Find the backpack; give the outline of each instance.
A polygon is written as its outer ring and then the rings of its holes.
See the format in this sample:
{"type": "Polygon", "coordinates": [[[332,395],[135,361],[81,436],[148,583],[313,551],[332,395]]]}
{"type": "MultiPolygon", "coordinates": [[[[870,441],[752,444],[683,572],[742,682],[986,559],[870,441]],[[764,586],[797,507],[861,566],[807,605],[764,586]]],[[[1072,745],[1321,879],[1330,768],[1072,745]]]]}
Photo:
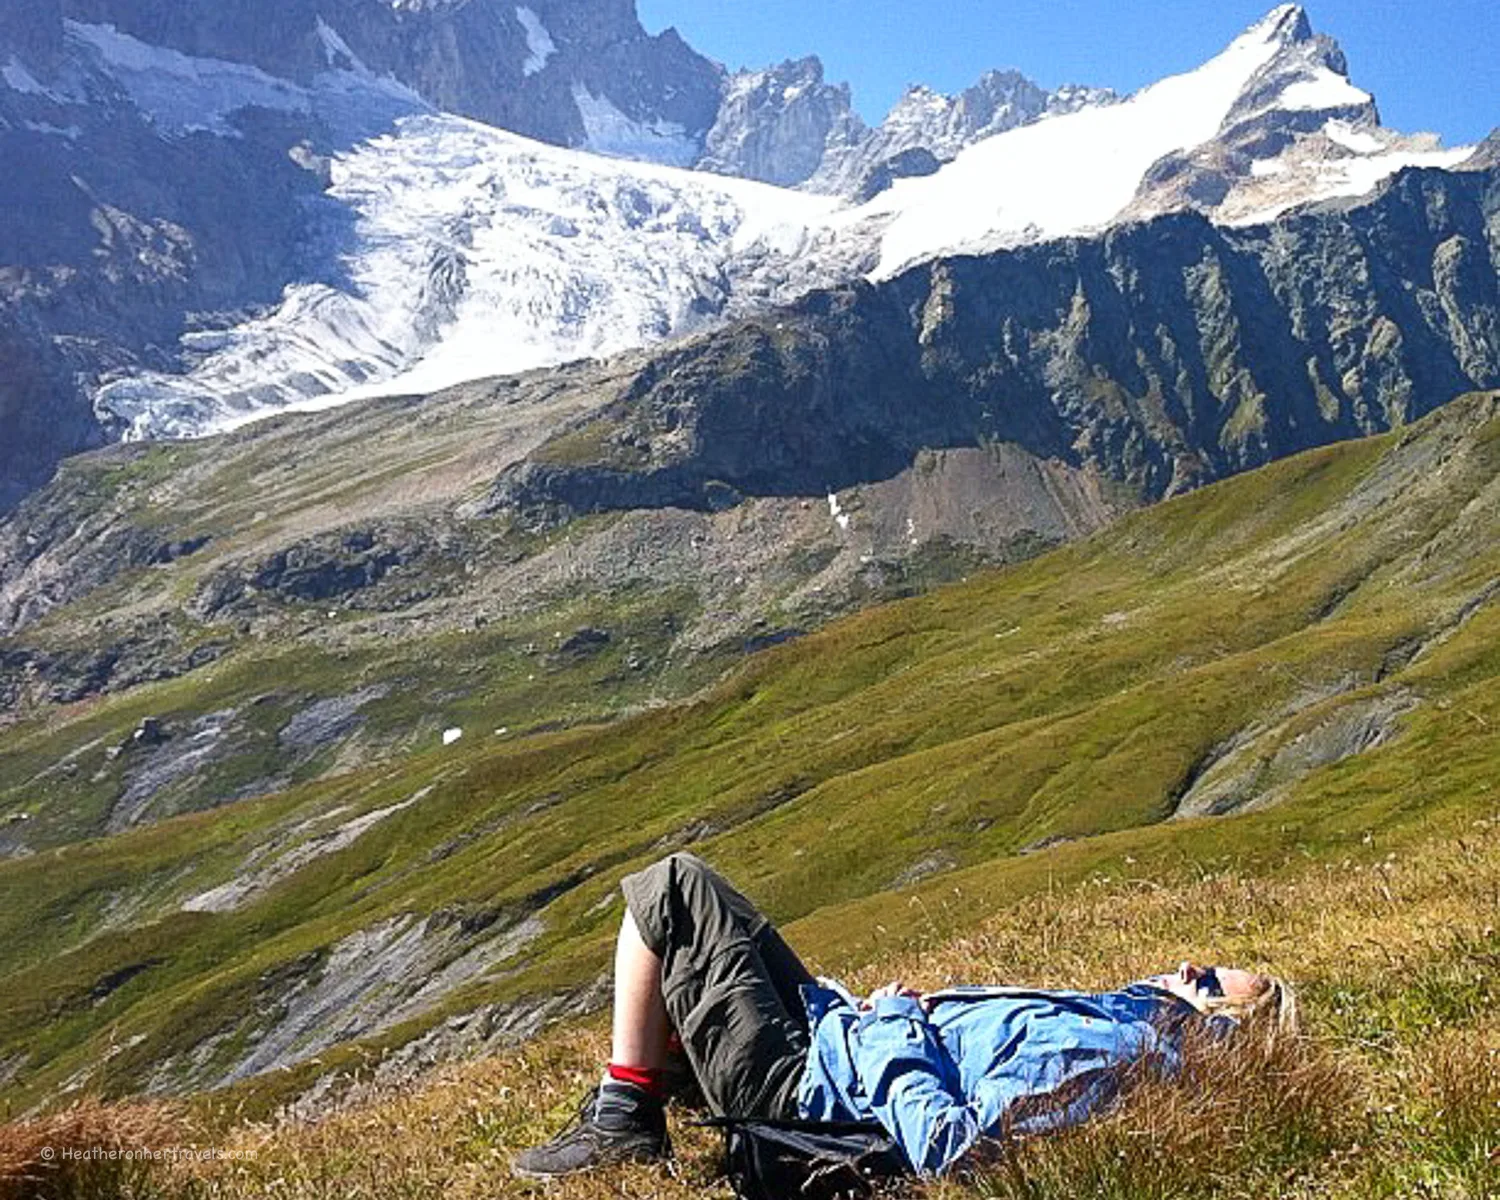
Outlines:
{"type": "Polygon", "coordinates": [[[700,1125],[722,1129],[725,1140],[725,1172],[738,1200],[836,1200],[870,1197],[880,1182],[910,1175],[910,1169],[896,1144],[879,1124],[725,1117],[703,1120],[700,1125]]]}

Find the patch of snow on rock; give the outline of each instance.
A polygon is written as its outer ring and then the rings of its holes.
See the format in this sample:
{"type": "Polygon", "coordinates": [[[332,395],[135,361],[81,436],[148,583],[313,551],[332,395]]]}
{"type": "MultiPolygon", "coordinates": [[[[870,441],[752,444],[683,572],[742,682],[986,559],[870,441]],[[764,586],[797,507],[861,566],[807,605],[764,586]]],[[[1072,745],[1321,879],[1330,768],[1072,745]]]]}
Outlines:
{"type": "Polygon", "coordinates": [[[649,123],[634,120],[622,112],[605,96],[596,96],[583,84],[574,84],[572,94],[585,129],[587,149],[601,155],[689,168],[698,158],[702,149],[696,139],[688,136],[683,126],[660,119],[649,123]]]}
{"type": "Polygon", "coordinates": [[[529,54],[523,66],[523,74],[529,76],[537,73],[544,69],[547,63],[557,52],[557,48],[548,31],[533,10],[524,6],[518,6],[515,11],[518,20],[522,25],[526,35],[529,54]]]}
{"type": "Polygon", "coordinates": [[[1347,157],[1299,157],[1291,153],[1280,159],[1254,163],[1253,174],[1257,180],[1274,186],[1261,195],[1250,193],[1215,213],[1218,223],[1232,227],[1265,223],[1306,202],[1364,196],[1405,168],[1455,169],[1474,151],[1472,146],[1444,149],[1423,137],[1396,137],[1373,152],[1343,144],[1343,148],[1355,152],[1347,157]]]}
{"type": "Polygon", "coordinates": [[[247,65],[214,59],[193,57],[142,42],[107,25],[88,25],[68,22],[71,37],[92,48],[102,67],[124,88],[137,108],[168,136],[181,136],[200,130],[231,137],[235,132],[226,118],[248,106],[303,113],[310,107],[306,90],[247,65]]]}
{"type": "Polygon", "coordinates": [[[836,493],[830,492],[827,498],[831,516],[843,531],[847,531],[850,526],[850,515],[843,511],[836,493]]]}
{"type": "Polygon", "coordinates": [[[11,57],[7,64],[0,71],[0,77],[10,89],[26,94],[49,96],[50,91],[34,77],[17,58],[11,57]]]}
{"type": "Polygon", "coordinates": [[[1354,108],[1369,104],[1372,98],[1369,94],[1356,87],[1346,78],[1324,67],[1318,70],[1313,78],[1296,82],[1282,91],[1277,100],[1278,106],[1289,111],[1308,110],[1317,111],[1341,107],[1354,108]]]}
{"type": "Polygon", "coordinates": [[[1385,142],[1367,130],[1357,129],[1348,122],[1334,119],[1328,122],[1324,127],[1324,132],[1330,140],[1357,154],[1377,154],[1386,148],[1385,142]]]}

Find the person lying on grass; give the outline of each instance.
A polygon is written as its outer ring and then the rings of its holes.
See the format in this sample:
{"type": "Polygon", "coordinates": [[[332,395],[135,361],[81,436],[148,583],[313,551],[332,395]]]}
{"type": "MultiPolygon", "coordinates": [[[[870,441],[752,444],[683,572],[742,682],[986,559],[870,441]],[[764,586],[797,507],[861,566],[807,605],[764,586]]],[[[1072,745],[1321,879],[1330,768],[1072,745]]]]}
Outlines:
{"type": "Polygon", "coordinates": [[[722,877],[694,855],[679,853],[621,881],[627,905],[616,950],[611,1062],[572,1127],[516,1157],[512,1169],[524,1178],[553,1178],[608,1163],[659,1159],[669,1152],[664,1113],[673,1043],[678,1040],[704,1097],[716,1116],[879,1122],[890,1134],[914,1171],[939,1174],[987,1136],[1043,1133],[1077,1123],[1115,1098],[1122,1068],[1149,1061],[1172,1073],[1191,1028],[1228,1034],[1249,1020],[1273,1030],[1290,1030],[1297,1020],[1294,993],[1279,979],[1246,971],[1190,965],[1104,993],[1008,988],[954,988],[922,996],[893,982],[860,1002],[835,983],[816,981],[766,918],[722,877]]]}

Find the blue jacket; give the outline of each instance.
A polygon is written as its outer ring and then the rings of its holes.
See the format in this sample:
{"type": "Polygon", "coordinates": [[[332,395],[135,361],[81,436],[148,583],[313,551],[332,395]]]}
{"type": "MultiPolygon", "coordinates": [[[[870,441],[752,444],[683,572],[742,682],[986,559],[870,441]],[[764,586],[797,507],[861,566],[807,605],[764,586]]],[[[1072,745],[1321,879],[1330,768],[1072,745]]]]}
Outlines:
{"type": "Polygon", "coordinates": [[[1182,1021],[1197,1016],[1190,1005],[1165,991],[1143,983],[1106,993],[988,988],[955,988],[926,996],[928,1007],[910,997],[885,997],[867,1011],[837,984],[803,988],[813,1039],[798,1095],[801,1116],[819,1120],[877,1120],[890,1132],[915,1170],[926,1175],[943,1171],[985,1134],[1043,1132],[1079,1122],[1115,1097],[1119,1067],[1153,1055],[1168,1073],[1178,1068],[1182,1021]],[[1005,1120],[1014,1103],[1028,1097],[1044,1097],[1069,1084],[1057,1103],[1023,1106],[1005,1120]]]}

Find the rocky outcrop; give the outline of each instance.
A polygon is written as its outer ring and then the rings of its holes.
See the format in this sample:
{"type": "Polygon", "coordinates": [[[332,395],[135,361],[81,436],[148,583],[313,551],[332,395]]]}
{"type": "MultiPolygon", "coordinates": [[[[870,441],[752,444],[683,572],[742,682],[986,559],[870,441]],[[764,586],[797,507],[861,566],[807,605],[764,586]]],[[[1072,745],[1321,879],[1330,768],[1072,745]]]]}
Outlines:
{"type": "Polygon", "coordinates": [[[843,160],[857,153],[871,133],[853,109],[848,84],[832,85],[824,82],[822,61],[812,56],[764,70],[741,72],[729,79],[716,121],[706,137],[704,153],[696,165],[700,170],[749,178],[785,186],[801,185],[817,175],[829,159],[843,160]]]}
{"type": "Polygon", "coordinates": [[[232,563],[211,573],[198,587],[188,607],[201,620],[219,620],[255,610],[268,601],[278,605],[338,604],[356,608],[396,608],[410,606],[433,592],[417,565],[429,572],[443,568],[442,558],[459,556],[447,532],[432,538],[426,531],[367,525],[292,542],[257,561],[232,563]]]}
{"type": "Polygon", "coordinates": [[[106,692],[121,691],[145,683],[178,678],[218,660],[228,649],[224,643],[207,642],[189,646],[167,621],[153,620],[136,630],[121,633],[100,645],[65,649],[18,649],[0,652],[0,694],[13,714],[23,706],[64,705],[106,692]]]}
{"type": "Polygon", "coordinates": [[[952,97],[921,86],[909,88],[880,125],[847,153],[830,155],[807,185],[810,189],[865,199],[877,193],[882,167],[892,179],[927,173],[901,167],[924,163],[923,154],[940,163],[949,162],[969,145],[1050,116],[1117,102],[1118,98],[1112,90],[1069,85],[1049,93],[1017,71],[987,71],[976,84],[952,97]]]}
{"type": "Polygon", "coordinates": [[[1476,147],[1473,154],[1460,165],[1460,170],[1490,170],[1500,166],[1500,128],[1495,128],[1481,144],[1476,147]]]}
{"type": "Polygon", "coordinates": [[[1173,818],[1215,816],[1273,805],[1311,772],[1374,750],[1400,735],[1400,719],[1419,706],[1418,698],[1402,686],[1389,690],[1313,704],[1292,706],[1297,710],[1277,724],[1244,730],[1218,747],[1190,773],[1174,808],[1173,818]]]}
{"type": "Polygon", "coordinates": [[[32,306],[0,303],[0,424],[8,433],[0,444],[0,513],[11,507],[29,492],[47,481],[61,457],[101,443],[103,434],[87,401],[72,385],[66,361],[42,331],[40,316],[32,306]]]}
{"type": "Polygon", "coordinates": [[[923,177],[934,174],[941,169],[942,163],[931,151],[924,147],[913,147],[901,151],[878,163],[865,174],[852,198],[858,203],[867,202],[891,186],[897,179],[923,177]]]}

